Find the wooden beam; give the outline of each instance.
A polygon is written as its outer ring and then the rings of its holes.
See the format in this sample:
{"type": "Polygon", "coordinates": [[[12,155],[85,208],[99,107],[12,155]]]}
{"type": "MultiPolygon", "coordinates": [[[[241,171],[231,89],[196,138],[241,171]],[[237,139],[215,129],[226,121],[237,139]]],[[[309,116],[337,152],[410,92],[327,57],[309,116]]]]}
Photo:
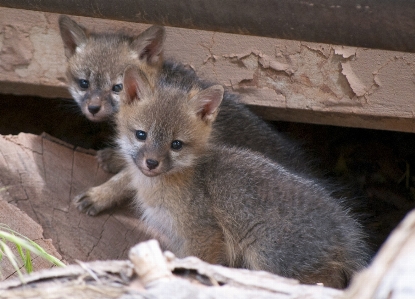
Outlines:
{"type": "MultiPolygon", "coordinates": [[[[415,79],[415,54],[409,53],[351,47],[242,35],[167,27],[166,57],[173,58],[191,66],[204,78],[217,82],[242,95],[242,100],[262,116],[272,120],[283,120],[335,125],[415,132],[415,79]]],[[[0,7],[0,93],[25,94],[52,97],[67,97],[65,71],[66,61],[57,23],[58,14],[0,7]]],[[[149,26],[144,24],[79,17],[72,18],[92,31],[111,32],[121,30],[130,34],[137,34],[149,26]]]]}
{"type": "Polygon", "coordinates": [[[176,1],[154,0],[123,0],[115,2],[104,0],[38,0],[34,1],[22,0],[0,0],[0,6],[23,9],[91,17],[143,23],[159,24],[159,25],[233,33],[314,42],[415,52],[415,5],[414,1],[396,0],[316,0],[312,1],[292,0],[258,0],[254,2],[242,0],[225,1],[221,0],[186,0],[176,1]]]}

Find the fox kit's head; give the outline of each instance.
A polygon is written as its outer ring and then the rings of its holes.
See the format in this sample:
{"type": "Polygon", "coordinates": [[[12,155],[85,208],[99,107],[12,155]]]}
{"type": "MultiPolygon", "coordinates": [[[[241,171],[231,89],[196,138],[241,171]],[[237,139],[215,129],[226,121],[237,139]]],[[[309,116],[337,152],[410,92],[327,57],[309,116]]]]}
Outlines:
{"type": "Polygon", "coordinates": [[[68,61],[67,75],[69,91],[87,118],[93,121],[101,121],[110,117],[119,110],[120,93],[123,89],[123,72],[128,65],[133,64],[137,66],[151,77],[156,75],[161,67],[162,61],[162,51],[165,34],[164,28],[159,26],[152,26],[136,37],[130,37],[119,34],[91,34],[85,29],[66,16],[60,16],[59,23],[61,36],[64,43],[65,54],[68,61]]]}
{"type": "Polygon", "coordinates": [[[145,75],[135,67],[127,67],[124,76],[124,90],[122,94],[120,111],[117,116],[117,126],[119,131],[118,142],[126,159],[137,166],[143,174],[150,177],[168,173],[174,173],[193,165],[195,161],[205,150],[210,134],[212,125],[223,97],[224,90],[222,86],[215,85],[203,90],[196,87],[184,90],[182,86],[165,84],[160,83],[153,85],[149,83],[145,75]]]}

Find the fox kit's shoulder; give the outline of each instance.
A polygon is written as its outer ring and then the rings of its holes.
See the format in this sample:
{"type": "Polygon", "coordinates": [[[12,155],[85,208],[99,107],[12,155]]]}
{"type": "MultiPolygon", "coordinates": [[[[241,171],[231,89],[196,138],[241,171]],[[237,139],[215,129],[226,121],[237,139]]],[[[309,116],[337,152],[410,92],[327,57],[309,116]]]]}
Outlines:
{"type": "Polygon", "coordinates": [[[66,16],[61,16],[59,20],[60,33],[64,44],[64,48],[68,63],[67,71],[68,87],[71,94],[80,107],[82,111],[90,120],[101,121],[110,117],[119,109],[119,95],[123,88],[123,72],[128,65],[134,64],[150,75],[158,73],[162,62],[162,48],[165,36],[164,28],[159,26],[153,26],[142,33],[133,37],[121,34],[92,33],[66,16]]]}

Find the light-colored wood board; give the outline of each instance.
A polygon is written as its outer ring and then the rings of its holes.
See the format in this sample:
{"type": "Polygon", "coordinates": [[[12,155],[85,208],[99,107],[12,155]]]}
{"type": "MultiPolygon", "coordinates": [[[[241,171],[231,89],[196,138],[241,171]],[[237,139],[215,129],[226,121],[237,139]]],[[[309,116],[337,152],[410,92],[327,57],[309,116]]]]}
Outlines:
{"type": "MultiPolygon", "coordinates": [[[[191,66],[204,78],[221,83],[231,90],[241,93],[243,103],[262,108],[256,110],[263,116],[269,119],[380,129],[415,132],[414,114],[415,110],[415,102],[412,97],[415,92],[414,72],[415,54],[409,53],[350,47],[214,32],[168,27],[165,48],[166,57],[173,58],[191,66]]],[[[70,97],[66,89],[65,67],[66,61],[58,27],[58,14],[21,10],[0,7],[0,93],[7,93],[37,95],[48,97],[70,97]]],[[[121,31],[131,34],[138,34],[150,25],[73,16],[72,18],[89,29],[100,32],[110,32],[121,31]]]]}

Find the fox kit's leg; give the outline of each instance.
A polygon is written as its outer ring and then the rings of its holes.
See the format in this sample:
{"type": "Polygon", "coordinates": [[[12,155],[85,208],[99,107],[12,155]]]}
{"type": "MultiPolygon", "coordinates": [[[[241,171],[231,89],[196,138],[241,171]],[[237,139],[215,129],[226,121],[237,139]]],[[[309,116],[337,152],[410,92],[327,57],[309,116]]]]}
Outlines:
{"type": "Polygon", "coordinates": [[[131,198],[135,195],[135,191],[129,187],[129,183],[130,179],[127,170],[122,170],[102,185],[91,188],[87,191],[75,197],[74,202],[78,209],[79,210],[86,213],[92,217],[102,211],[118,204],[129,198],[131,198]]]}
{"type": "Polygon", "coordinates": [[[99,164],[102,169],[107,172],[112,173],[117,173],[122,170],[125,164],[125,162],[120,155],[117,150],[117,149],[109,147],[98,151],[96,156],[99,164]]]}

